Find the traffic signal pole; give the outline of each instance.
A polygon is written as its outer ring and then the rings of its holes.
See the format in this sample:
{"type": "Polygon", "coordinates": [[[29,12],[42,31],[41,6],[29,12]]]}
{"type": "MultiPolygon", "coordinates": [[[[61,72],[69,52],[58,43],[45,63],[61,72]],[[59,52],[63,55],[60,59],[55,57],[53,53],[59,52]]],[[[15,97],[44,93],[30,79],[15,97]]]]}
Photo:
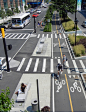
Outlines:
{"type": "Polygon", "coordinates": [[[5,38],[4,39],[5,35],[4,28],[1,28],[1,29],[3,40],[4,49],[6,58],[7,66],[7,72],[10,72],[9,62],[8,61],[8,57],[6,45],[5,38]]]}

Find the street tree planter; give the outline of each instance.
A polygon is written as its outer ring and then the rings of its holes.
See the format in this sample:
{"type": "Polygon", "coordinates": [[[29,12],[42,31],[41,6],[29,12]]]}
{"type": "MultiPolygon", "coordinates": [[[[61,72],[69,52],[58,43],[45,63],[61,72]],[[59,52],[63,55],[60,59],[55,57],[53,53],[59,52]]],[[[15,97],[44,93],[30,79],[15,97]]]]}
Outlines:
{"type": "Polygon", "coordinates": [[[82,81],[86,91],[86,73],[81,73],[80,76],[81,74],[82,81]]]}

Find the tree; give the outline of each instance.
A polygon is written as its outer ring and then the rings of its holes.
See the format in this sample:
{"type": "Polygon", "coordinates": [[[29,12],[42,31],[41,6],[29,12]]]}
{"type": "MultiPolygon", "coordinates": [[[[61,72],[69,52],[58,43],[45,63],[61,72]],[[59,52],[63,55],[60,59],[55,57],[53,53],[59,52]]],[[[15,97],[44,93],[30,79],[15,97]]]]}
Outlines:
{"type": "Polygon", "coordinates": [[[0,11],[0,17],[3,19],[6,15],[4,10],[3,12],[3,7],[0,11]]]}
{"type": "Polygon", "coordinates": [[[59,9],[59,11],[62,15],[62,16],[64,19],[64,21],[66,16],[67,18],[67,12],[74,13],[75,11],[76,0],[52,0],[54,4],[56,7],[56,9],[59,9]]]}
{"type": "Polygon", "coordinates": [[[14,101],[12,99],[11,101],[9,97],[10,91],[8,86],[6,89],[6,91],[2,89],[2,91],[0,95],[0,112],[9,112],[11,109],[14,103],[14,101]]]}
{"type": "Polygon", "coordinates": [[[26,11],[28,9],[29,8],[25,5],[24,7],[26,11]]]}
{"type": "Polygon", "coordinates": [[[12,16],[13,14],[13,13],[9,8],[6,13],[7,16],[12,16]]]}
{"type": "Polygon", "coordinates": [[[28,9],[32,7],[30,6],[32,5],[28,4],[28,9]]]}

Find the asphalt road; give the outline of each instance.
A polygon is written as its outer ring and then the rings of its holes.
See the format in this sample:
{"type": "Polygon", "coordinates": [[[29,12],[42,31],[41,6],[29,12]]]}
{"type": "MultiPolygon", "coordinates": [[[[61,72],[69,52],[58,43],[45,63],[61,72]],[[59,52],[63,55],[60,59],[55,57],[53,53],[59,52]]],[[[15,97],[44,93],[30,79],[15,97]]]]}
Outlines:
{"type": "MultiPolygon", "coordinates": [[[[80,29],[80,30],[85,31],[86,29],[86,27],[85,29],[82,25],[83,21],[85,21],[86,17],[86,13],[83,11],[78,11],[76,14],[77,19],[79,22],[78,21],[78,25],[80,29]]],[[[72,13],[68,13],[68,15],[74,22],[75,20],[75,13],[71,14],[72,13]]]]}

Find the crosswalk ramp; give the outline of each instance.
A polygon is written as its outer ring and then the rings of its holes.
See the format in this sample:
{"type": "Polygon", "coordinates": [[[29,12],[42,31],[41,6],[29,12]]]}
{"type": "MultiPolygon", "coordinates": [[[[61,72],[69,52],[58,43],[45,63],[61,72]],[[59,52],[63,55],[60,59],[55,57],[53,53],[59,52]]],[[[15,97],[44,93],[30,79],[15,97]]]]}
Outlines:
{"type": "MultiPolygon", "coordinates": [[[[45,37],[48,38],[53,38],[57,39],[59,37],[60,39],[64,39],[65,38],[64,34],[59,34],[59,36],[55,33],[55,34],[50,33],[52,34],[29,34],[25,33],[27,34],[23,33],[6,33],[5,36],[6,39],[28,39],[30,37],[34,37],[38,39],[41,38],[45,37]]],[[[2,39],[2,34],[0,34],[0,39],[2,39]]]]}

